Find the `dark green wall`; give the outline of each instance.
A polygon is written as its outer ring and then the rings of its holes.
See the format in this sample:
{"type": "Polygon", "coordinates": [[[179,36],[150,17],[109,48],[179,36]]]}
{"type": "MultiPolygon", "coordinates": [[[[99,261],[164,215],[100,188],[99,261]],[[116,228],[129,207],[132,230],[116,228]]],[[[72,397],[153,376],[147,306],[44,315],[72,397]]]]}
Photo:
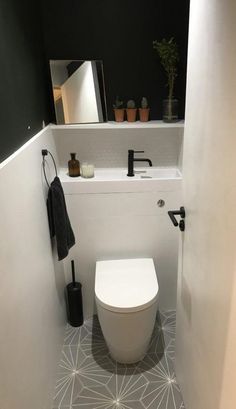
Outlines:
{"type": "Polygon", "coordinates": [[[180,103],[180,117],[184,117],[186,72],[188,28],[189,8],[189,0],[121,0],[117,1],[109,0],[42,0],[43,6],[44,29],[46,50],[48,58],[55,59],[94,59],[103,60],[104,64],[106,89],[109,115],[109,119],[113,119],[112,104],[117,94],[125,100],[133,98],[139,101],[142,96],[147,96],[151,106],[151,119],[161,118],[162,112],[162,99],[167,96],[166,78],[161,67],[156,53],[152,47],[152,41],[156,39],[169,38],[174,36],[179,46],[180,54],[179,74],[177,80],[175,94],[180,103]]]}
{"type": "Polygon", "coordinates": [[[1,129],[0,142],[0,162],[16,150],[33,135],[34,135],[41,129],[43,120],[47,123],[49,120],[49,112],[47,84],[48,81],[43,47],[39,4],[31,0],[0,0],[0,93],[0,125],[1,129]]]}

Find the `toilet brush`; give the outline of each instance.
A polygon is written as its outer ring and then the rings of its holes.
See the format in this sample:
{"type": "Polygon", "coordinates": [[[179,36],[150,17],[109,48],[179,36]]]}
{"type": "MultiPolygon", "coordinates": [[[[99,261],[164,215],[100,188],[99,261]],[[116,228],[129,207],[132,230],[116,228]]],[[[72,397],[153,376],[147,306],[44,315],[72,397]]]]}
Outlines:
{"type": "Polygon", "coordinates": [[[83,323],[83,313],[82,292],[82,287],[81,283],[75,281],[75,273],[74,260],[71,261],[72,277],[72,282],[67,285],[66,288],[66,297],[67,313],[68,321],[72,326],[77,327],[82,325],[83,323]]]}
{"type": "Polygon", "coordinates": [[[76,287],[75,276],[75,275],[74,260],[71,261],[72,275],[72,279],[73,287],[76,287]]]}

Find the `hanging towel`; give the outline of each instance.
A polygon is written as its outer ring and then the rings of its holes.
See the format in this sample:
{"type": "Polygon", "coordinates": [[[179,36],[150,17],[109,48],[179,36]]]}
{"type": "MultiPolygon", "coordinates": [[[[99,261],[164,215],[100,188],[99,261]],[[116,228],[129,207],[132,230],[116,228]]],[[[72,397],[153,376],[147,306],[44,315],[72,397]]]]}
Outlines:
{"type": "Polygon", "coordinates": [[[55,177],[49,188],[47,202],[47,207],[49,224],[50,234],[51,238],[56,237],[58,257],[59,261],[63,259],[68,255],[70,249],[75,243],[75,239],[74,235],[67,212],[64,194],[62,186],[59,178],[55,177]]]}

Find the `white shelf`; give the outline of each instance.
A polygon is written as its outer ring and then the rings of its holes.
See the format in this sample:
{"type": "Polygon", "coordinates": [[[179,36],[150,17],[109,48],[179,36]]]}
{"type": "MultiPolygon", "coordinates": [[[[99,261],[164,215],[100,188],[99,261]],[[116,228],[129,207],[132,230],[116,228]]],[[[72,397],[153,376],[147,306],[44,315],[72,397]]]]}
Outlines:
{"type": "Polygon", "coordinates": [[[50,128],[54,130],[65,130],[86,129],[142,129],[158,129],[162,128],[166,129],[173,128],[184,128],[184,121],[182,120],[178,122],[172,123],[166,123],[160,120],[156,120],[154,121],[142,122],[138,121],[131,123],[125,121],[121,123],[113,121],[102,123],[77,124],[61,125],[50,124],[50,128]]]}

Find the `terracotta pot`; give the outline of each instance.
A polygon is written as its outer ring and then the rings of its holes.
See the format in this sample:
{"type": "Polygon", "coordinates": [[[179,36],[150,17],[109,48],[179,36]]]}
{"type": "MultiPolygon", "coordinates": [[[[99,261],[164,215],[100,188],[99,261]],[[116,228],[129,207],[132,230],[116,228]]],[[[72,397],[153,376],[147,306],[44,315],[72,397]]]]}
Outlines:
{"type": "Polygon", "coordinates": [[[135,108],[127,108],[126,111],[127,117],[127,121],[130,122],[135,122],[136,120],[137,109],[135,108]]]}
{"type": "Polygon", "coordinates": [[[124,121],[124,117],[125,109],[121,108],[123,109],[114,109],[115,121],[118,122],[122,122],[124,121]]]}
{"type": "Polygon", "coordinates": [[[149,121],[149,118],[150,108],[139,108],[139,118],[141,122],[145,122],[149,121]]]}

